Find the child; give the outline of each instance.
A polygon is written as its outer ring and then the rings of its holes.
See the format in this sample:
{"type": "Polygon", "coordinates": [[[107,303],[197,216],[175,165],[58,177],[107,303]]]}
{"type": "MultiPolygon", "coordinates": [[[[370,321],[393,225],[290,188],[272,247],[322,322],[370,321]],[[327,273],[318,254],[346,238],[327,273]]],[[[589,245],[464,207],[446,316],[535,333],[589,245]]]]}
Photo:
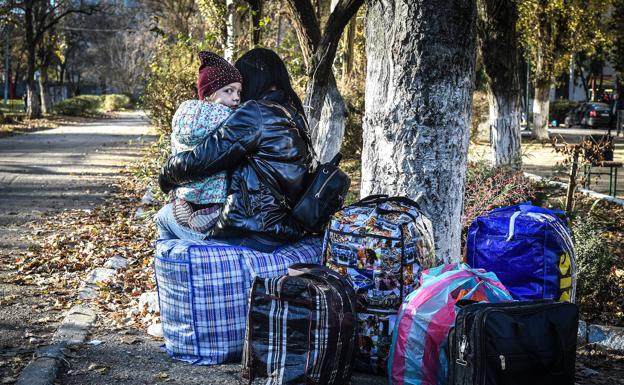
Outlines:
{"type": "MultiPolygon", "coordinates": [[[[176,112],[172,121],[171,145],[173,154],[183,151],[191,150],[199,144],[223,122],[240,103],[240,97],[242,78],[238,70],[224,59],[211,52],[204,51],[199,53],[201,63],[198,74],[197,85],[199,100],[189,100],[182,103],[176,112]]],[[[174,199],[173,206],[173,216],[178,225],[187,227],[195,232],[204,234],[216,223],[227,194],[227,181],[225,171],[211,176],[176,187],[171,193],[174,199]]],[[[159,231],[162,226],[159,222],[159,231]]]]}

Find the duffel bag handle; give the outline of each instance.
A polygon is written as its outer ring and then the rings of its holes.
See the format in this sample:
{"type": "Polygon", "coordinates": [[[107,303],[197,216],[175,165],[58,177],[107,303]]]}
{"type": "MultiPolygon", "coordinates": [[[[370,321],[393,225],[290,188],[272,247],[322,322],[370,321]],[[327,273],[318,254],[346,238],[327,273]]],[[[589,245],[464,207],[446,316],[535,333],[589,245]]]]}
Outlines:
{"type": "Polygon", "coordinates": [[[555,215],[560,215],[565,216],[565,212],[561,210],[549,209],[537,206],[532,205],[532,201],[529,201],[510,206],[502,207],[491,210],[490,213],[509,211],[533,212],[538,213],[548,214],[555,215]]]}
{"type": "Polygon", "coordinates": [[[373,194],[361,199],[354,203],[350,205],[353,206],[359,206],[368,204],[377,203],[385,200],[390,197],[386,194],[373,194]]]}
{"type": "Polygon", "coordinates": [[[322,265],[309,263],[298,263],[291,265],[288,269],[288,276],[302,276],[310,274],[318,273],[331,275],[338,278],[342,279],[341,275],[327,267],[322,265]]]}
{"type": "Polygon", "coordinates": [[[390,196],[386,194],[378,194],[370,195],[350,205],[353,206],[361,206],[386,202],[395,202],[407,204],[415,207],[420,208],[419,202],[423,195],[423,192],[419,192],[414,200],[404,196],[390,196]]]}

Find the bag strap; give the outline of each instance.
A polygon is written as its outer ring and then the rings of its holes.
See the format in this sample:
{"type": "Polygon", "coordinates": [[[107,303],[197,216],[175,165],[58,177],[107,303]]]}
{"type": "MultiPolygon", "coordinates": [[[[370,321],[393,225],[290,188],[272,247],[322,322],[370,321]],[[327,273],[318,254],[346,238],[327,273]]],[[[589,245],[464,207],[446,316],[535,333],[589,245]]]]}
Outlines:
{"type": "Polygon", "coordinates": [[[418,202],[422,196],[422,193],[419,193],[415,201],[409,198],[404,196],[399,196],[391,197],[386,194],[380,194],[370,195],[350,205],[353,206],[364,206],[372,204],[382,203],[387,202],[393,202],[402,203],[416,207],[420,209],[418,202]]]}

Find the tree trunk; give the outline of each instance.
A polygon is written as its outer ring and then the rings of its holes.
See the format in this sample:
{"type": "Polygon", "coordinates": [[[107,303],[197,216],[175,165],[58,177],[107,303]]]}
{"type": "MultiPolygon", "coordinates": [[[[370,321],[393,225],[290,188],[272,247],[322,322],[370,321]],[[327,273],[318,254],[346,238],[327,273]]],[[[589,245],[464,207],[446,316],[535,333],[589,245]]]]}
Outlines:
{"type": "Polygon", "coordinates": [[[238,35],[239,24],[236,10],[238,1],[236,0],[226,0],[226,6],[227,10],[226,17],[226,28],[227,32],[226,43],[224,53],[224,57],[228,62],[232,63],[235,54],[236,44],[236,39],[238,35]]]}
{"type": "Polygon", "coordinates": [[[513,2],[509,3],[505,0],[481,0],[479,8],[479,26],[481,49],[485,70],[488,80],[488,89],[490,139],[493,166],[505,166],[521,167],[521,142],[520,125],[522,105],[519,72],[518,36],[516,30],[516,24],[518,17],[517,10],[513,2]]]}
{"type": "Polygon", "coordinates": [[[256,47],[260,44],[262,28],[261,30],[260,26],[260,22],[262,18],[262,0],[247,0],[250,6],[251,12],[251,33],[252,39],[250,48],[256,47]]]}
{"type": "Polygon", "coordinates": [[[510,166],[519,169],[522,163],[521,154],[521,134],[520,130],[521,110],[521,101],[519,93],[504,92],[503,90],[494,91],[490,90],[488,94],[489,111],[490,139],[492,154],[491,162],[493,166],[510,166]]]}
{"type": "Polygon", "coordinates": [[[27,49],[27,87],[27,114],[28,118],[33,119],[41,118],[41,112],[39,100],[36,90],[34,78],[36,58],[34,28],[33,1],[27,1],[24,8],[26,45],[27,49]]]}
{"type": "Polygon", "coordinates": [[[43,67],[41,69],[40,67],[39,88],[42,114],[46,114],[51,113],[51,107],[52,109],[51,101],[47,87],[48,77],[47,72],[47,68],[43,67]]]}
{"type": "Polygon", "coordinates": [[[348,76],[351,72],[353,64],[353,56],[354,44],[356,29],[356,21],[355,16],[349,23],[346,34],[344,43],[343,58],[342,75],[343,77],[348,76]]]}
{"type": "Polygon", "coordinates": [[[304,104],[312,109],[320,111],[320,114],[312,113],[308,113],[308,122],[312,135],[312,142],[321,162],[327,162],[333,158],[340,150],[344,135],[345,125],[347,114],[347,108],[345,102],[337,88],[335,79],[332,74],[327,85],[322,86],[323,90],[316,89],[308,91],[304,104]],[[322,98],[314,98],[315,93],[326,95],[322,98]]]}
{"type": "Polygon", "coordinates": [[[289,0],[287,4],[293,17],[293,26],[297,34],[309,78],[304,105],[315,149],[321,161],[326,161],[332,158],[340,149],[343,137],[347,110],[344,100],[337,89],[332,67],[339,41],[345,26],[354,15],[362,4],[363,0],[341,0],[334,4],[334,8],[329,17],[323,34],[321,36],[319,21],[314,15],[313,5],[308,1],[301,1],[289,0]]]}
{"type": "Polygon", "coordinates": [[[460,254],[462,214],[472,96],[476,56],[475,45],[475,0],[399,0],[391,2],[369,0],[366,21],[367,81],[365,95],[365,115],[363,125],[362,181],[361,196],[378,193],[415,197],[420,192],[424,193],[422,206],[434,222],[434,232],[437,255],[445,261],[458,261],[460,254]]]}
{"type": "Polygon", "coordinates": [[[548,129],[549,103],[550,89],[550,83],[544,82],[538,82],[535,86],[535,96],[533,106],[533,133],[537,140],[549,140],[548,129]]]}

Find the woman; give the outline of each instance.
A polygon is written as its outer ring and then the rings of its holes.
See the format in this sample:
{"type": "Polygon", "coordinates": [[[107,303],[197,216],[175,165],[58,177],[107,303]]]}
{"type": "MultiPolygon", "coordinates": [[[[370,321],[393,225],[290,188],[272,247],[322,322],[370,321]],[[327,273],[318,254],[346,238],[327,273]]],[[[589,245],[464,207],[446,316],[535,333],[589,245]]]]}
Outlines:
{"type": "MultiPolygon", "coordinates": [[[[230,244],[246,246],[269,253],[285,242],[296,240],[304,235],[304,230],[291,217],[289,211],[272,191],[279,190],[286,198],[287,204],[292,206],[302,194],[305,180],[311,170],[313,157],[302,105],[300,100],[292,88],[285,65],[275,52],[262,48],[255,48],[244,55],[234,64],[243,77],[242,105],[219,128],[192,151],[182,152],[170,157],[162,169],[159,178],[160,187],[166,194],[176,185],[225,170],[229,171],[231,176],[227,199],[217,223],[207,234],[194,233],[184,229],[170,228],[170,233],[180,238],[195,239],[216,238],[230,244]]],[[[167,205],[157,214],[157,219],[171,214],[171,205],[167,205]]]]}

